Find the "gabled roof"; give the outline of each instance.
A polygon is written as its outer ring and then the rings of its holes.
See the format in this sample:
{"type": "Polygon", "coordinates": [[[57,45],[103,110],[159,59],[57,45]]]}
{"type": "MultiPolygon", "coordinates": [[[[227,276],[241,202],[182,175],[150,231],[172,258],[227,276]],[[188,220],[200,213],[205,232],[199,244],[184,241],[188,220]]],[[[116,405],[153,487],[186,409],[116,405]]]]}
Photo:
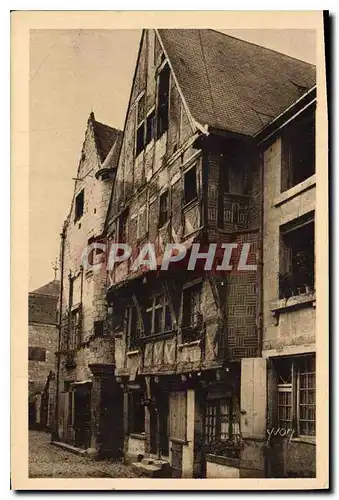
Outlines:
{"type": "Polygon", "coordinates": [[[97,151],[100,158],[101,162],[104,162],[108,154],[117,141],[119,140],[122,133],[120,130],[114,128],[102,123],[95,120],[93,111],[90,115],[90,118],[92,122],[97,151]]]}
{"type": "Polygon", "coordinates": [[[205,29],[159,29],[158,32],[179,85],[193,118],[202,126],[207,124],[212,128],[225,130],[250,136],[254,135],[295,101],[316,83],[316,67],[310,64],[280,53],[213,30],[205,29]]]}
{"type": "Polygon", "coordinates": [[[47,295],[57,297],[59,297],[60,283],[60,281],[56,280],[54,280],[37,289],[29,293],[31,293],[39,295],[47,295]]]}

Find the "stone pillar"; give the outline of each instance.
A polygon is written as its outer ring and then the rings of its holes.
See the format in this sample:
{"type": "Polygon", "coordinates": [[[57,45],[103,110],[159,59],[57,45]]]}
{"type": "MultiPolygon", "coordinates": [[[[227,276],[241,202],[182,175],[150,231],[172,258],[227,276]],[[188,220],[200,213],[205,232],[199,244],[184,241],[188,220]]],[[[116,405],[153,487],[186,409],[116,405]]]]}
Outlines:
{"type": "Polygon", "coordinates": [[[195,389],[191,388],[187,388],[187,412],[186,435],[186,439],[187,443],[183,446],[182,469],[182,478],[194,478],[194,442],[195,420],[196,403],[195,400],[195,389]]]}
{"type": "Polygon", "coordinates": [[[121,455],[123,450],[122,435],[122,430],[121,428],[123,419],[122,408],[122,392],[114,377],[114,364],[91,364],[89,367],[93,375],[92,379],[91,400],[91,444],[88,453],[94,460],[106,457],[115,457],[121,455]]]}
{"type": "Polygon", "coordinates": [[[265,477],[266,435],[267,384],[266,358],[242,358],[241,363],[241,426],[242,442],[243,446],[241,451],[240,468],[240,477],[265,477]]]}
{"type": "Polygon", "coordinates": [[[125,385],[123,395],[123,420],[124,442],[124,454],[125,462],[127,458],[128,453],[129,431],[129,421],[130,417],[129,412],[129,393],[127,388],[125,385]]]}

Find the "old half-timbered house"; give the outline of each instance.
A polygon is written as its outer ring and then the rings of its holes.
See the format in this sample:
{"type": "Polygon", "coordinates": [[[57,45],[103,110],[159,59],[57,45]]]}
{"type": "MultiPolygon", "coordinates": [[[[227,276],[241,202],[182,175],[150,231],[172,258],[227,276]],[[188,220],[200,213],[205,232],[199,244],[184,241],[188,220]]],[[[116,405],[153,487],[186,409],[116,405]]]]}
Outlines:
{"type": "Polygon", "coordinates": [[[79,448],[90,449],[93,455],[119,455],[122,417],[122,400],[114,376],[114,343],[110,336],[110,328],[107,322],[106,281],[106,271],[92,267],[99,262],[103,253],[99,248],[89,252],[92,243],[101,241],[108,206],[116,171],[116,166],[121,142],[122,132],[97,121],[92,112],[89,117],[78,168],[74,180],[74,192],[69,214],[64,224],[61,236],[61,266],[60,335],[58,354],[57,379],[58,394],[56,415],[57,419],[53,440],[79,448]]]}
{"type": "Polygon", "coordinates": [[[261,159],[254,136],[314,83],[314,68],[308,64],[212,30],[159,29],[143,31],[125,124],[120,157],[106,227],[109,243],[130,244],[132,255],[127,259],[120,258],[109,272],[110,282],[107,296],[114,324],[116,377],[124,393],[124,457],[146,473],[182,477],[259,477],[264,475],[263,447],[256,447],[256,440],[266,435],[266,407],[260,403],[266,398],[266,366],[261,357],[262,331],[261,293],[262,289],[262,180],[261,159]],[[204,269],[205,260],[200,257],[191,271],[189,263],[196,255],[196,243],[206,253],[211,244],[217,244],[214,262],[223,267],[222,244],[232,245],[231,270],[204,269]],[[147,242],[155,245],[156,267],[139,266],[137,257],[147,242]],[[182,244],[183,259],[164,267],[164,250],[168,243],[182,244]]]}

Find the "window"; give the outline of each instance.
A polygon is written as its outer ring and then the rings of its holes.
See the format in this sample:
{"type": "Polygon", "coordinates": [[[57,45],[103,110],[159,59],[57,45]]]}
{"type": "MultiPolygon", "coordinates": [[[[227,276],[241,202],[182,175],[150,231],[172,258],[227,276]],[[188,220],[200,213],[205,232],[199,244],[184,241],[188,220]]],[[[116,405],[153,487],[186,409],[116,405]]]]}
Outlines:
{"type": "Polygon", "coordinates": [[[292,365],[290,360],[282,359],[279,364],[278,383],[278,419],[279,425],[285,429],[292,428],[292,365]]]}
{"type": "Polygon", "coordinates": [[[102,320],[97,320],[99,321],[94,321],[94,336],[97,337],[103,337],[104,335],[104,321],[102,320]]]}
{"type": "Polygon", "coordinates": [[[137,119],[136,142],[136,158],[143,150],[145,146],[145,95],[143,94],[137,102],[137,119]]]}
{"type": "Polygon", "coordinates": [[[168,115],[169,107],[169,94],[170,74],[170,70],[168,64],[165,65],[160,72],[158,78],[158,87],[157,110],[157,138],[160,138],[168,129],[169,119],[168,115]]]}
{"type": "Polygon", "coordinates": [[[313,292],[314,288],[314,278],[315,260],[314,247],[315,243],[314,226],[314,212],[306,215],[280,227],[280,261],[279,286],[279,294],[280,298],[286,298],[304,293],[313,292]]]}
{"type": "Polygon", "coordinates": [[[166,295],[157,295],[149,300],[149,304],[145,307],[145,335],[150,335],[172,330],[173,326],[172,321],[172,317],[169,304],[166,295]]]}
{"type": "Polygon", "coordinates": [[[118,233],[119,243],[126,243],[127,241],[127,236],[128,216],[128,210],[126,210],[120,215],[119,222],[118,233]]]}
{"type": "Polygon", "coordinates": [[[144,397],[144,393],[141,391],[133,391],[128,394],[129,400],[129,417],[130,415],[129,424],[129,433],[136,433],[140,434],[145,432],[145,416],[144,397]]]}
{"type": "Polygon", "coordinates": [[[136,156],[138,156],[144,148],[144,142],[145,128],[145,124],[146,123],[142,122],[137,129],[137,133],[136,150],[136,156]]]}
{"type": "Polygon", "coordinates": [[[81,218],[83,214],[84,206],[84,190],[83,190],[76,196],[75,203],[75,222],[81,218]]]}
{"type": "Polygon", "coordinates": [[[159,227],[161,227],[168,221],[169,217],[169,194],[167,190],[160,195],[160,204],[159,223],[159,227]]]}
{"type": "Polygon", "coordinates": [[[137,102],[137,117],[136,140],[136,156],[137,158],[147,145],[151,142],[155,135],[155,110],[148,111],[147,115],[146,117],[145,110],[145,95],[142,95],[137,102]]]}
{"type": "Polygon", "coordinates": [[[69,349],[73,350],[79,347],[81,342],[81,309],[82,308],[78,307],[77,308],[71,311],[71,316],[70,320],[71,326],[70,336],[69,349]]]}
{"type": "Polygon", "coordinates": [[[197,196],[197,178],[196,165],[195,165],[189,169],[184,175],[184,203],[186,204],[198,197],[197,196]]]}
{"type": "Polygon", "coordinates": [[[183,298],[182,305],[183,309],[182,320],[183,325],[182,332],[182,339],[183,343],[194,341],[198,339],[201,332],[202,325],[201,304],[201,283],[191,286],[183,290],[183,298]]]}
{"type": "Polygon", "coordinates": [[[142,238],[146,235],[147,231],[147,210],[145,206],[144,206],[139,210],[137,218],[137,239],[141,239],[142,238]]]}
{"type": "Polygon", "coordinates": [[[315,361],[315,355],[309,355],[296,358],[284,358],[275,360],[275,365],[277,377],[278,402],[277,413],[278,426],[287,429],[293,429],[298,436],[315,436],[316,408],[316,384],[315,361]]]}
{"type": "Polygon", "coordinates": [[[45,362],[46,360],[46,350],[45,348],[37,347],[29,347],[28,350],[28,356],[30,361],[38,361],[45,362]]]}
{"type": "Polygon", "coordinates": [[[315,173],[315,117],[313,112],[312,116],[300,119],[287,129],[282,137],[282,158],[281,181],[281,192],[285,191],[307,179],[315,173]]]}
{"type": "Polygon", "coordinates": [[[145,145],[147,145],[151,142],[155,135],[155,109],[148,114],[148,115],[146,119],[146,138],[145,145]]]}
{"type": "Polygon", "coordinates": [[[240,437],[239,415],[236,411],[236,401],[231,398],[223,398],[221,399],[212,399],[207,402],[206,406],[204,426],[205,432],[205,443],[207,447],[207,452],[215,454],[237,457],[239,452],[239,447],[237,447],[240,437]]]}
{"type": "Polygon", "coordinates": [[[127,341],[127,344],[130,349],[138,347],[138,341],[141,335],[141,327],[137,311],[135,305],[127,307],[125,310],[124,329],[127,341]]]}

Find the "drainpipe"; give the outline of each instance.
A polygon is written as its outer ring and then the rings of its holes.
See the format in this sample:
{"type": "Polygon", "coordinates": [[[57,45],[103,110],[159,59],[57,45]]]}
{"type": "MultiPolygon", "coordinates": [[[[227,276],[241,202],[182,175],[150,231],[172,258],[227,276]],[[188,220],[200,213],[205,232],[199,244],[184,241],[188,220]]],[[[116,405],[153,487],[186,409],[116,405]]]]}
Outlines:
{"type": "Polygon", "coordinates": [[[58,441],[59,439],[58,427],[59,407],[59,391],[60,369],[60,357],[61,341],[62,319],[62,311],[63,289],[64,261],[65,239],[66,236],[64,227],[60,235],[61,241],[61,253],[60,257],[61,263],[61,268],[60,270],[61,274],[60,283],[59,306],[58,336],[57,366],[56,383],[56,392],[55,411],[53,427],[52,436],[52,441],[58,441]]]}
{"type": "Polygon", "coordinates": [[[264,232],[263,228],[264,224],[264,162],[263,153],[259,151],[259,160],[261,192],[261,197],[260,218],[259,241],[259,275],[258,279],[259,283],[259,293],[258,330],[258,356],[261,356],[262,352],[263,332],[263,290],[264,292],[263,283],[263,240],[264,232]]]}

